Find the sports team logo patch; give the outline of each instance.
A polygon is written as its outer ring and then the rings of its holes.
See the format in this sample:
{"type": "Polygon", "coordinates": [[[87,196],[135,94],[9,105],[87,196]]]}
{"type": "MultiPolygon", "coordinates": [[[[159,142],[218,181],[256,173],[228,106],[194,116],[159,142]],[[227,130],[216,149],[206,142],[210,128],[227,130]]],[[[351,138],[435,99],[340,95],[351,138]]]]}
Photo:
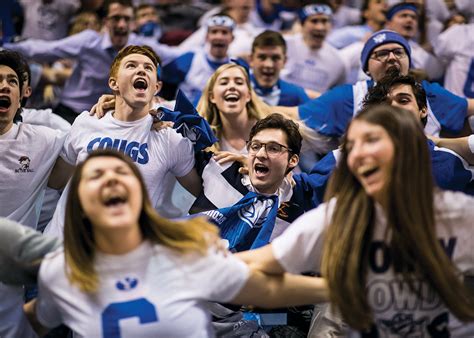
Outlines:
{"type": "Polygon", "coordinates": [[[374,42],[378,44],[379,44],[385,41],[386,39],[386,34],[384,33],[380,34],[379,34],[373,37],[374,42]]]}
{"type": "Polygon", "coordinates": [[[32,169],[30,169],[31,159],[27,156],[21,156],[18,160],[20,167],[17,169],[15,169],[15,173],[27,173],[34,172],[34,170],[32,169]]]}
{"type": "Polygon", "coordinates": [[[197,142],[201,136],[201,131],[200,133],[199,129],[194,126],[189,127],[186,123],[183,123],[177,127],[176,131],[180,133],[185,137],[189,139],[193,144],[197,142]]]}
{"type": "Polygon", "coordinates": [[[137,286],[139,282],[137,278],[130,277],[126,277],[122,280],[120,280],[116,282],[116,288],[121,291],[128,291],[133,289],[137,286]]]}
{"type": "Polygon", "coordinates": [[[255,198],[253,203],[238,210],[238,215],[240,219],[244,222],[251,228],[259,228],[263,226],[261,225],[267,221],[267,217],[273,206],[274,201],[270,199],[262,200],[255,198]]]}

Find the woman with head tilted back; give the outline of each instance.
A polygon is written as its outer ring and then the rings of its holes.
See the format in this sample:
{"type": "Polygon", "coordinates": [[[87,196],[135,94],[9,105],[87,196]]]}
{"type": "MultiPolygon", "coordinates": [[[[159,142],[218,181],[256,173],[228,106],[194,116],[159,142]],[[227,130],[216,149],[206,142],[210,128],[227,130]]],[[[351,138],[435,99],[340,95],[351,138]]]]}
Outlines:
{"type": "Polygon", "coordinates": [[[270,114],[269,108],[260,100],[251,87],[250,81],[247,72],[242,66],[233,63],[229,63],[219,67],[214,73],[208,81],[197,107],[198,112],[209,122],[219,140],[215,150],[246,154],[246,144],[252,127],[257,121],[270,114]]]}
{"type": "Polygon", "coordinates": [[[161,218],[151,206],[141,175],[129,157],[111,150],[102,150],[92,154],[77,167],[72,179],[67,205],[64,235],[64,248],[49,254],[42,261],[39,274],[39,295],[37,300],[27,304],[24,310],[38,331],[64,323],[73,330],[78,337],[213,337],[209,314],[204,306],[206,300],[239,303],[255,303],[260,306],[277,307],[288,303],[295,304],[324,299],[325,290],[321,280],[289,275],[270,277],[252,270],[231,255],[224,256],[213,248],[217,231],[213,226],[200,219],[177,222],[161,218]]]}
{"type": "Polygon", "coordinates": [[[470,337],[474,335],[473,326],[461,322],[474,322],[474,299],[472,293],[463,283],[464,278],[474,276],[474,255],[473,198],[462,194],[434,188],[426,139],[419,122],[410,112],[393,107],[381,105],[364,109],[350,124],[343,141],[340,164],[330,181],[326,197],[327,203],[303,215],[281,236],[275,239],[271,245],[242,256],[246,261],[252,261],[266,272],[288,271],[295,272],[313,270],[319,272],[327,279],[331,303],[351,327],[371,337],[406,336],[412,334],[419,336],[470,337]]]}

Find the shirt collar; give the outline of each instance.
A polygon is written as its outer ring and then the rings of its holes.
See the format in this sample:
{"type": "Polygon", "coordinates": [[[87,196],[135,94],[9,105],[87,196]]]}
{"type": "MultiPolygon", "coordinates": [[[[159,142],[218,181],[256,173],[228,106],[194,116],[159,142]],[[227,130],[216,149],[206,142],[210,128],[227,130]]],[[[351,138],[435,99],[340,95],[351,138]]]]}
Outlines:
{"type": "MultiPolygon", "coordinates": [[[[272,195],[277,195],[278,197],[279,205],[284,202],[286,202],[290,200],[292,196],[293,192],[293,187],[289,179],[288,179],[286,175],[277,191],[273,194],[269,194],[272,195]]],[[[244,186],[250,191],[254,192],[259,193],[252,184],[248,175],[243,175],[241,181],[244,186]]],[[[268,194],[261,194],[264,195],[270,195],[268,194]]]]}

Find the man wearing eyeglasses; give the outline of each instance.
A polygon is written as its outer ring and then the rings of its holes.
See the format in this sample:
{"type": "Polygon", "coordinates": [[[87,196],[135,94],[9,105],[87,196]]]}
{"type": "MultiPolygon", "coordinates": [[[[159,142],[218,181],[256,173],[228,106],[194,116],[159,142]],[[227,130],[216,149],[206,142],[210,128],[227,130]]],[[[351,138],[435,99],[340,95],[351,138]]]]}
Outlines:
{"type": "MultiPolygon", "coordinates": [[[[229,249],[235,252],[266,244],[285,231],[289,224],[305,212],[317,206],[322,201],[318,201],[316,196],[322,196],[321,192],[317,193],[319,182],[308,174],[288,175],[298,164],[302,140],[297,124],[279,114],[273,114],[256,122],[251,130],[247,144],[248,156],[245,164],[248,174],[239,173],[243,163],[235,162],[222,165],[217,163],[210,153],[203,153],[201,158],[196,160],[196,165],[203,179],[203,190],[190,209],[191,214],[207,211],[205,214],[220,227],[222,237],[229,242],[229,249]]],[[[275,325],[269,335],[282,336],[306,336],[309,329],[310,309],[283,309],[274,317],[270,314],[259,314],[263,326],[266,320],[272,320],[275,325]]],[[[241,312],[235,312],[218,304],[209,304],[214,322],[219,322],[214,327],[217,336],[250,336],[259,330],[254,322],[243,319],[241,312]]],[[[315,175],[321,182],[326,180],[319,175],[315,175]]]]}
{"type": "Polygon", "coordinates": [[[317,206],[321,201],[317,199],[315,192],[318,188],[319,184],[306,174],[288,175],[298,164],[302,141],[302,137],[297,124],[279,114],[275,113],[257,122],[251,130],[247,145],[248,155],[244,163],[236,162],[220,164],[213,158],[212,153],[201,153],[196,161],[196,166],[203,179],[203,190],[190,209],[190,214],[232,206],[236,203],[250,191],[267,196],[277,195],[279,208],[274,232],[271,238],[281,234],[294,219],[303,213],[317,206]],[[241,174],[243,166],[243,171],[249,174],[241,174]]]}
{"type": "Polygon", "coordinates": [[[106,10],[105,29],[102,33],[91,30],[87,30],[64,39],[53,41],[48,41],[32,39],[13,44],[5,44],[4,47],[22,53],[28,58],[40,62],[51,62],[63,58],[68,58],[76,60],[72,75],[66,83],[59,99],[59,105],[55,108],[54,112],[72,123],[80,112],[88,110],[94,105],[102,94],[111,92],[108,86],[109,70],[113,60],[119,50],[128,45],[149,45],[161,58],[165,64],[181,54],[177,49],[160,44],[153,39],[138,36],[131,32],[131,28],[134,18],[132,0],[109,0],[105,6],[106,10]]]}
{"type": "MultiPolygon", "coordinates": [[[[287,116],[305,121],[306,125],[328,140],[341,137],[353,116],[357,114],[368,91],[372,87],[389,72],[397,72],[402,75],[407,75],[411,65],[411,49],[406,39],[397,33],[389,30],[382,30],[373,34],[365,43],[361,56],[362,70],[372,78],[367,81],[359,81],[353,85],[348,84],[337,87],[327,92],[321,96],[297,107],[278,107],[278,110],[287,114],[287,116]]],[[[474,115],[474,99],[466,99],[453,94],[437,84],[423,81],[422,85],[427,94],[428,121],[425,127],[426,134],[437,136],[442,132],[453,134],[460,133],[467,116],[474,115]]],[[[320,141],[325,145],[327,150],[331,150],[330,142],[320,141]]]]}

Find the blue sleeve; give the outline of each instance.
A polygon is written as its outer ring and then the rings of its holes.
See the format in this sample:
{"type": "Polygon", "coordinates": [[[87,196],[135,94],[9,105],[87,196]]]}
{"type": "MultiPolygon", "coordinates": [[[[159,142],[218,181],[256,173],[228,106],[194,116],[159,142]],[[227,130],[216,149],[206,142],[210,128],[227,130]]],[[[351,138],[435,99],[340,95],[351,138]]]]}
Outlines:
{"type": "Polygon", "coordinates": [[[460,157],[456,156],[453,152],[442,148],[435,148],[434,144],[430,141],[428,141],[431,154],[433,175],[436,183],[440,188],[450,190],[468,192],[473,190],[468,188],[473,177],[471,170],[467,169],[460,157]]]}
{"type": "Polygon", "coordinates": [[[425,81],[422,84],[426,92],[427,98],[433,113],[441,125],[442,129],[453,133],[457,133],[461,131],[463,127],[464,121],[467,115],[467,108],[468,104],[466,99],[458,96],[450,92],[438,84],[425,81]]]}
{"type": "Polygon", "coordinates": [[[63,58],[70,58],[75,59],[82,53],[85,48],[92,45],[98,41],[99,33],[92,30],[87,30],[60,40],[48,41],[44,40],[30,39],[17,43],[9,43],[4,45],[4,48],[11,49],[21,53],[27,58],[40,62],[51,62],[63,58]]]}
{"type": "Polygon", "coordinates": [[[333,137],[339,137],[343,135],[349,122],[350,122],[353,116],[353,107],[354,105],[352,85],[347,84],[336,87],[317,98],[309,101],[302,105],[298,106],[299,118],[303,120],[308,127],[313,129],[320,134],[333,137]]]}
{"type": "Polygon", "coordinates": [[[164,82],[177,85],[184,81],[188,72],[190,68],[195,54],[193,52],[189,52],[182,55],[174,60],[163,67],[163,80],[164,82]]]}
{"type": "Polygon", "coordinates": [[[284,106],[298,106],[309,101],[310,99],[306,93],[303,87],[298,86],[287,82],[280,79],[279,85],[281,92],[279,101],[277,105],[284,106]]]}
{"type": "Polygon", "coordinates": [[[330,152],[315,164],[309,175],[305,173],[294,176],[297,189],[294,190],[294,194],[301,194],[300,190],[311,190],[311,204],[307,205],[309,201],[298,203],[305,206],[305,211],[309,211],[308,207],[315,208],[324,201],[324,195],[328,181],[337,163],[333,152],[330,152]]]}

